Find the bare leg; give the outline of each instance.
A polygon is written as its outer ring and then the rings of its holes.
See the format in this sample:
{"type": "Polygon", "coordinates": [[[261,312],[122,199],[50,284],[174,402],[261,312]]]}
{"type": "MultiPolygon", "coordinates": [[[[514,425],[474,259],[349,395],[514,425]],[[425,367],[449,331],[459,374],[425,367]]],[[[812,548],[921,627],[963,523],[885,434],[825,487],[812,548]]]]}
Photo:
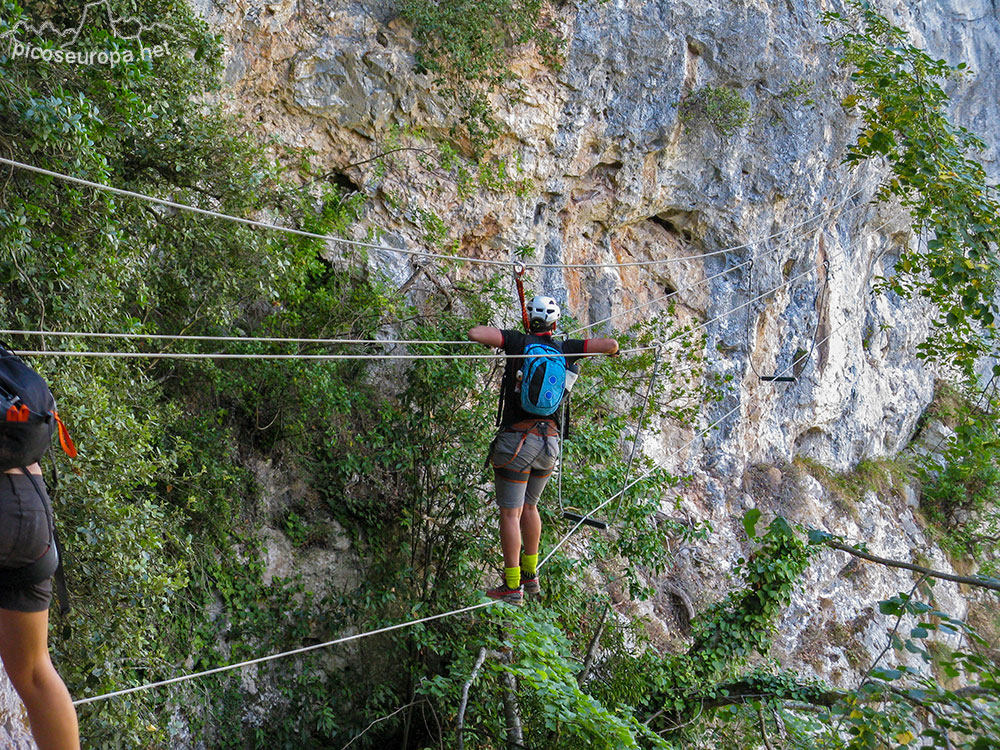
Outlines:
{"type": "Polygon", "coordinates": [[[29,613],[0,609],[0,657],[13,685],[27,709],[31,729],[39,750],[79,750],[80,746],[76,713],[65,685],[52,664],[48,653],[48,611],[29,613]]]}
{"type": "Polygon", "coordinates": [[[526,503],[523,507],[523,511],[520,517],[520,535],[523,540],[524,552],[527,555],[533,555],[538,553],[541,531],[541,522],[540,515],[537,509],[537,505],[530,505],[526,503]]]}
{"type": "Polygon", "coordinates": [[[520,526],[523,506],[518,508],[500,508],[500,537],[505,567],[510,568],[519,566],[521,543],[521,530],[520,526]]]}

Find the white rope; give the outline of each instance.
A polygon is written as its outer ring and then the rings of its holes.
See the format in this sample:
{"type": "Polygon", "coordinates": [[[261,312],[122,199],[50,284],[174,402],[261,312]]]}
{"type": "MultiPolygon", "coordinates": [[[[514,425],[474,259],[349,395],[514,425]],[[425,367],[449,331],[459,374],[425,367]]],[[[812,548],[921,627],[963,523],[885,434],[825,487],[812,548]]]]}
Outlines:
{"type": "MultiPolygon", "coordinates": [[[[480,342],[468,340],[422,340],[331,338],[310,338],[243,336],[222,336],[166,334],[64,331],[21,329],[0,329],[0,335],[47,336],[58,338],[93,338],[138,340],[255,343],[287,343],[321,345],[435,345],[475,345],[480,342]]],[[[641,309],[681,293],[689,291],[739,269],[752,262],[748,260],[731,268],[671,293],[630,308],[585,326],[566,332],[568,336],[587,330],[615,318],[641,309]]],[[[512,325],[509,310],[506,316],[508,325],[512,325]]]]}
{"type": "MultiPolygon", "coordinates": [[[[659,372],[662,356],[662,349],[658,349],[656,355],[646,394],[636,427],[636,432],[627,464],[624,477],[624,481],[627,483],[640,441],[646,410],[648,408],[659,372]]],[[[622,495],[616,508],[612,521],[613,524],[617,522],[618,516],[620,512],[622,500],[624,496],[622,495]]]]}
{"type": "MultiPolygon", "coordinates": [[[[75,701],[72,705],[83,705],[115,697],[195,679],[303,653],[383,633],[389,632],[491,606],[499,601],[493,600],[447,612],[317,644],[178,677],[75,701]]],[[[654,466],[627,484],[623,488],[590,511],[568,531],[537,566],[540,570],[581,526],[595,514],[636,485],[650,476],[658,467],[654,466]]],[[[738,411],[742,405],[736,406],[667,456],[667,459],[677,455],[738,411]]],[[[805,274],[801,274],[786,281],[770,291],[775,291],[788,285],[805,274]]],[[[844,324],[843,323],[818,342],[817,346],[829,340],[844,324]]],[[[790,371],[809,354],[795,359],[782,373],[790,371]]],[[[717,318],[702,325],[708,324],[731,314],[746,305],[742,305],[717,318]]],[[[424,355],[437,357],[457,358],[477,355],[424,355]]],[[[340,355],[336,358],[360,358],[360,355],[340,355]]],[[[641,351],[659,347],[644,347],[633,351],[641,351]]],[[[481,355],[487,357],[512,356],[517,355],[481,355]]],[[[386,358],[392,355],[376,355],[376,358],[386,358]]],[[[38,352],[38,354],[53,354],[49,352],[38,352]]]]}
{"type": "MultiPolygon", "coordinates": [[[[418,359],[479,359],[526,358],[530,355],[482,354],[272,354],[248,353],[202,353],[63,351],[21,350],[14,353],[27,356],[85,357],[150,358],[177,359],[240,359],[263,360],[306,360],[313,361],[336,360],[395,360],[418,359]]],[[[625,354],[656,350],[659,346],[678,340],[707,327],[788,286],[813,272],[809,269],[786,280],[780,284],[715,317],[690,328],[679,332],[654,345],[627,349],[619,353],[625,354]]],[[[575,356],[586,357],[602,356],[603,353],[585,353],[575,356]]],[[[839,249],[830,255],[844,255],[844,249],[839,249]]],[[[542,355],[534,357],[558,357],[562,354],[542,355]]]]}
{"type": "Polygon", "coordinates": [[[193,335],[137,333],[118,333],[32,330],[0,329],[0,335],[30,335],[73,338],[96,338],[142,340],[195,341],[254,343],[290,343],[323,345],[360,344],[405,345],[474,345],[479,343],[471,340],[407,340],[385,339],[319,338],[251,337],[241,336],[217,336],[193,335]]]}
{"type": "MultiPolygon", "coordinates": [[[[809,269],[793,277],[791,277],[779,285],[768,290],[725,312],[724,313],[686,330],[674,334],[663,341],[662,344],[666,344],[683,338],[688,335],[702,329],[706,328],[712,324],[720,321],[758,301],[765,298],[778,291],[788,286],[793,282],[806,276],[811,275],[813,269],[809,269]]],[[[843,255],[843,249],[836,252],[843,255]]],[[[653,347],[645,347],[648,349],[653,347]]]]}
{"type": "MultiPolygon", "coordinates": [[[[230,215],[168,200],[87,180],[5,158],[0,156],[0,163],[65,181],[116,194],[245,225],[331,242],[379,250],[391,253],[450,261],[465,261],[476,264],[506,267],[511,265],[510,261],[505,261],[435,253],[421,250],[410,250],[315,233],[230,215]]],[[[620,263],[558,264],[521,263],[525,268],[554,269],[614,268],[651,266],[715,256],[750,247],[750,242],[697,255],[620,263]]],[[[828,214],[860,195],[862,191],[858,190],[829,210],[817,214],[769,236],[768,239],[779,237],[828,214]]]]}
{"type": "Polygon", "coordinates": [[[374,630],[267,656],[139,686],[79,700],[73,701],[73,706],[84,705],[111,698],[160,687],[262,663],[376,635],[406,628],[419,624],[437,620],[487,607],[496,604],[498,600],[493,600],[450,611],[374,630]]]}
{"type": "MultiPolygon", "coordinates": [[[[812,268],[788,279],[783,283],[764,292],[738,306],[733,308],[722,314],[704,322],[685,331],[681,331],[665,339],[661,344],[665,344],[683,338],[693,332],[704,328],[725,318],[782,289],[797,280],[812,273],[812,268]]],[[[841,247],[836,249],[826,257],[828,261],[837,256],[846,258],[846,248],[841,247]]],[[[873,233],[878,232],[893,221],[889,220],[874,228],[873,233]]],[[[646,351],[656,347],[645,347],[646,351]]]]}
{"type": "Polygon", "coordinates": [[[658,297],[641,304],[630,307],[587,325],[576,328],[566,332],[569,336],[588,330],[617,318],[671,298],[685,292],[690,291],[700,286],[730,273],[747,265],[752,261],[748,260],[724,271],[720,272],[688,286],[658,297]]]}
{"type": "MultiPolygon", "coordinates": [[[[467,340],[412,340],[388,339],[320,338],[271,337],[251,336],[218,336],[171,334],[57,331],[18,329],[0,329],[0,335],[44,336],[74,338],[97,338],[137,340],[193,341],[253,343],[289,343],[323,345],[372,345],[376,344],[393,345],[475,345],[479,342],[467,340]]],[[[752,258],[687,286],[640,304],[627,308],[602,319],[566,332],[568,337],[626,315],[692,290],[753,263],[752,258]]],[[[854,212],[865,206],[861,205],[849,210],[854,212]]],[[[890,222],[886,222],[874,231],[878,231],[890,222]]]]}
{"type": "MultiPolygon", "coordinates": [[[[502,354],[310,354],[210,353],[91,351],[19,350],[13,350],[16,355],[23,356],[81,357],[102,358],[144,358],[202,360],[206,359],[255,360],[294,360],[317,361],[346,360],[435,360],[478,359],[491,360],[509,358],[513,359],[563,357],[563,354],[506,355],[502,354]]],[[[626,354],[647,351],[657,347],[647,346],[621,350],[621,354],[626,354]]],[[[577,354],[572,356],[586,358],[603,356],[603,352],[577,354]]]]}

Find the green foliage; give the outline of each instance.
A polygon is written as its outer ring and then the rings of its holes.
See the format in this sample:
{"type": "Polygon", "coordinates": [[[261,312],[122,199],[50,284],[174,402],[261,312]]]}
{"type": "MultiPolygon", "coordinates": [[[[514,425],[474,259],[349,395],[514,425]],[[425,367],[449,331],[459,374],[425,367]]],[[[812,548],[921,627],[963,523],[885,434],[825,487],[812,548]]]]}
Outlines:
{"type": "Polygon", "coordinates": [[[936,404],[925,419],[939,419],[954,429],[954,434],[918,459],[918,477],[922,484],[921,509],[929,520],[943,531],[941,542],[955,557],[969,557],[979,562],[981,571],[988,575],[995,574],[1000,557],[1000,466],[996,465],[1000,444],[996,414],[999,406],[995,395],[984,394],[973,402],[973,394],[964,395],[953,388],[936,398],[936,404]]]}
{"type": "MultiPolygon", "coordinates": [[[[769,693],[792,700],[809,700],[822,693],[822,686],[799,682],[793,675],[747,669],[752,653],[766,655],[775,618],[787,602],[793,584],[808,563],[812,548],[800,541],[782,518],[771,522],[750,557],[739,564],[740,587],[699,616],[690,646],[682,653],[664,656],[647,644],[640,629],[615,627],[600,599],[576,589],[547,596],[544,608],[495,609],[466,636],[488,649],[487,667],[475,682],[465,717],[466,726],[478,728],[475,736],[496,739],[483,747],[503,747],[503,714],[494,708],[504,701],[504,674],[517,679],[516,699],[527,745],[566,748],[688,747],[706,734],[705,718],[713,716],[714,708],[727,706],[735,678],[740,678],[740,689],[758,698],[769,693]],[[589,681],[582,681],[580,664],[594,632],[605,624],[600,656],[589,681]]],[[[440,710],[447,714],[457,705],[462,683],[469,678],[473,663],[467,640],[464,652],[457,654],[450,675],[434,677],[420,694],[445,704],[440,710]]],[[[551,565],[546,575],[546,586],[554,581],[551,565]]],[[[725,722],[733,719],[720,712],[725,722]]]]}
{"type": "Polygon", "coordinates": [[[972,379],[977,358],[995,351],[995,321],[997,314],[998,247],[1000,202],[981,165],[973,156],[985,146],[979,137],[950,121],[945,85],[967,74],[964,62],[954,66],[932,57],[909,41],[908,34],[861,0],[851,0],[848,14],[827,13],[823,19],[836,33],[831,42],[851,68],[856,91],[845,99],[844,106],[859,113],[862,130],[846,156],[846,164],[857,164],[873,158],[885,162],[892,173],[879,192],[881,200],[898,200],[910,213],[916,231],[927,243],[903,251],[894,274],[884,286],[905,298],[915,294],[928,300],[939,310],[931,336],[920,347],[922,357],[954,365],[972,379]]]}
{"type": "Polygon", "coordinates": [[[756,527],[760,515],[751,511],[744,519],[744,525],[757,544],[752,554],[738,560],[735,572],[743,585],[703,611],[694,623],[691,644],[684,652],[664,658],[650,686],[651,697],[646,707],[653,712],[651,727],[678,739],[696,736],[704,727],[695,725],[707,702],[725,706],[731,689],[727,685],[738,679],[772,681],[780,678],[766,673],[745,675],[749,657],[755,653],[766,657],[776,617],[788,602],[795,583],[807,566],[812,554],[812,547],[800,541],[785,520],[779,517],[770,522],[765,533],[758,537],[756,527]]]}
{"type": "MultiPolygon", "coordinates": [[[[524,738],[530,746],[540,745],[568,750],[581,747],[612,750],[623,748],[668,748],[669,744],[637,720],[630,706],[618,703],[611,711],[579,686],[577,680],[579,666],[573,659],[572,644],[563,631],[551,621],[555,618],[545,610],[503,612],[503,627],[516,634],[509,642],[512,649],[510,662],[497,662],[492,665],[495,671],[508,673],[517,678],[523,707],[533,732],[524,738]]],[[[504,638],[496,646],[503,647],[508,643],[504,638]]]]}
{"type": "Polygon", "coordinates": [[[548,65],[557,66],[562,40],[546,13],[541,0],[400,0],[399,7],[401,15],[412,23],[414,36],[421,46],[417,53],[420,65],[435,76],[435,82],[442,94],[457,107],[461,129],[476,153],[484,152],[495,140],[501,131],[489,98],[508,87],[518,88],[516,76],[510,69],[514,46],[533,42],[548,65]]]}
{"type": "Polygon", "coordinates": [[[779,99],[785,102],[799,102],[807,106],[815,103],[812,93],[814,83],[804,78],[792,80],[778,95],[779,99]]]}
{"type": "Polygon", "coordinates": [[[750,103],[734,90],[724,87],[717,87],[706,85],[692,92],[683,99],[679,106],[680,119],[690,127],[694,122],[704,122],[713,127],[723,136],[732,136],[750,121],[750,103]]]}
{"type": "MultiPolygon", "coordinates": [[[[985,145],[975,134],[951,122],[945,85],[966,75],[965,63],[953,66],[934,58],[910,42],[907,32],[893,25],[866,3],[850,2],[848,14],[826,14],[825,21],[837,34],[831,41],[851,68],[856,90],[843,103],[860,114],[862,126],[857,140],[848,151],[846,162],[854,165],[873,158],[885,162],[892,173],[880,190],[881,200],[898,200],[909,212],[919,236],[927,241],[902,253],[893,276],[882,286],[904,297],[919,295],[939,310],[930,337],[919,346],[920,357],[957,368],[971,392],[976,382],[976,362],[984,355],[995,354],[1000,230],[997,220],[1000,202],[976,155],[985,145]]],[[[956,436],[948,441],[940,458],[931,454],[920,461],[920,473],[924,486],[922,505],[930,519],[945,527],[945,543],[954,554],[967,553],[987,560],[996,553],[1000,517],[996,503],[1000,477],[994,458],[998,444],[992,403],[983,409],[964,409],[956,418],[956,436]]]]}
{"type": "MultiPolygon", "coordinates": [[[[242,464],[256,450],[306,447],[292,437],[313,427],[324,397],[308,368],[251,367],[144,360],[35,360],[50,381],[80,448],[80,458],[63,474],[56,507],[74,603],[70,639],[53,639],[54,657],[73,694],[82,698],[285,647],[319,631],[329,632],[340,625],[295,582],[264,581],[254,484],[242,464]]],[[[0,272],[4,278],[0,314],[8,328],[142,332],[322,336],[372,332],[397,311],[379,282],[335,271],[320,257],[317,243],[291,243],[254,231],[149,208],[142,204],[19,172],[5,175],[0,207],[0,272]]],[[[0,136],[4,153],[78,175],[237,214],[268,207],[314,231],[340,231],[353,219],[357,200],[318,186],[309,195],[289,186],[258,144],[233,134],[241,128],[192,98],[214,86],[220,52],[216,38],[185,6],[112,7],[117,14],[150,15],[175,33],[173,57],[115,67],[71,66],[0,57],[0,136]]],[[[160,747],[179,722],[211,741],[220,725],[241,726],[244,696],[237,675],[171,691],[188,697],[174,713],[161,708],[172,693],[147,693],[81,710],[81,727],[86,747],[160,747]]],[[[315,686],[296,693],[303,723],[325,715],[315,686]]],[[[115,40],[96,21],[81,44],[110,44],[115,40]]],[[[299,688],[300,674],[275,670],[272,681],[284,689],[299,688]]],[[[16,24],[22,10],[8,2],[1,7],[4,25],[16,24]]],[[[100,349],[108,343],[60,341],[58,347],[100,349]]],[[[31,340],[26,348],[48,348],[56,342],[31,340]]],[[[244,747],[242,732],[234,731],[227,740],[244,747]]],[[[139,350],[135,342],[114,342],[111,346],[139,350]]],[[[235,350],[265,351],[250,345],[235,350]]]]}
{"type": "Polygon", "coordinates": [[[939,679],[932,671],[900,664],[893,668],[874,665],[867,680],[834,708],[839,717],[834,732],[843,726],[849,738],[843,744],[836,732],[833,737],[838,743],[831,746],[855,750],[883,747],[887,737],[893,738],[896,747],[949,748],[975,750],[1000,747],[1000,669],[972,649],[986,643],[975,629],[909,594],[901,594],[879,603],[880,613],[897,618],[897,626],[889,635],[894,652],[915,654],[927,665],[937,662],[936,669],[943,679],[939,679]],[[947,637],[959,636],[972,647],[953,649],[943,645],[943,641],[929,641],[931,634],[947,637]],[[945,686],[956,682],[962,686],[953,688],[945,686]],[[940,654],[936,660],[932,655],[935,650],[940,654]]]}

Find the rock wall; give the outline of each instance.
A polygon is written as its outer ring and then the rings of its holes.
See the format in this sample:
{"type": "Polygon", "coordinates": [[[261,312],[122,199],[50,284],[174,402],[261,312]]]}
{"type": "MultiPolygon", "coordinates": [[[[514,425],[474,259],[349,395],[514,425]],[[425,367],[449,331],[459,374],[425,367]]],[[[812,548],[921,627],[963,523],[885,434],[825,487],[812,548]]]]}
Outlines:
{"type": "Polygon", "coordinates": [[[26,713],[16,694],[5,675],[0,680],[0,746],[8,750],[31,750],[36,747],[28,732],[26,713]]]}

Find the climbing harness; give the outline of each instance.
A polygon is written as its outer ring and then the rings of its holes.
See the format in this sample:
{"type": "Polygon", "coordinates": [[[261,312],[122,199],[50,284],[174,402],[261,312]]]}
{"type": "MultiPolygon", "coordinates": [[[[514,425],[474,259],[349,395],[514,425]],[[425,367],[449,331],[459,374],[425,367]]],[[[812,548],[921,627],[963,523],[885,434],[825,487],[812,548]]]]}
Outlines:
{"type": "MultiPolygon", "coordinates": [[[[830,264],[828,259],[823,259],[823,280],[818,286],[813,305],[817,312],[816,322],[811,340],[810,349],[802,356],[796,357],[795,362],[797,364],[805,359],[811,358],[815,350],[818,335],[822,319],[822,306],[825,302],[830,276],[830,264]]],[[[794,383],[798,380],[798,374],[786,375],[777,374],[771,375],[762,375],[756,368],[753,361],[753,338],[751,328],[751,309],[748,305],[745,319],[746,323],[747,359],[752,372],[756,375],[761,382],[771,382],[794,383]]],[[[747,295],[753,299],[761,299],[754,296],[753,271],[754,262],[751,258],[748,262],[747,277],[747,295]]]]}

